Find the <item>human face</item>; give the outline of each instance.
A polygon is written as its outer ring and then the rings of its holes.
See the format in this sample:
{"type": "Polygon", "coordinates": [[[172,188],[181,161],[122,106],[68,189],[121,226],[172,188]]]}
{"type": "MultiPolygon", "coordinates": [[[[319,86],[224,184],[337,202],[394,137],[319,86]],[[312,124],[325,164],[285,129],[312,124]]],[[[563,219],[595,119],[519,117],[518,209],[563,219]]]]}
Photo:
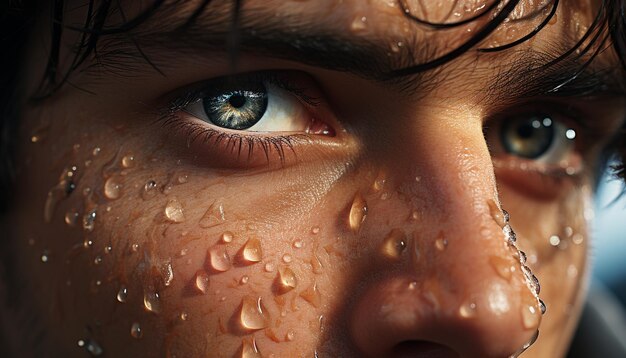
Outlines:
{"type": "MultiPolygon", "coordinates": [[[[559,357],[565,352],[578,317],[587,269],[587,217],[597,156],[624,119],[623,98],[610,93],[616,58],[605,50],[580,77],[556,92],[550,92],[576,64],[567,61],[531,71],[573,45],[584,33],[597,9],[584,1],[565,1],[545,29],[529,40],[505,52],[483,53],[470,50],[451,62],[419,74],[388,78],[385,73],[436,58],[460,46],[487,23],[489,16],[455,28],[435,31],[408,19],[395,1],[249,1],[242,3],[238,36],[229,35],[231,4],[212,4],[186,32],[171,32],[193,12],[195,2],[168,6],[129,33],[100,38],[97,61],[90,59],[53,98],[25,107],[20,137],[16,202],[6,227],[16,239],[15,259],[30,302],[50,337],[50,351],[67,356],[104,353],[110,356],[255,356],[257,350],[264,356],[419,356],[506,357],[521,350],[540,328],[539,340],[525,355],[531,357],[559,357]],[[541,280],[541,297],[549,308],[543,317],[533,273],[541,280]],[[160,72],[136,56],[135,42],[160,72]],[[603,84],[581,94],[581,87],[598,80],[603,84]],[[501,208],[511,213],[509,227],[501,208]]],[[[408,2],[410,13],[432,22],[459,21],[485,9],[479,1],[408,2]]],[[[537,8],[524,1],[512,15],[526,19],[508,21],[478,47],[504,45],[531,31],[542,18],[529,16],[537,8]]],[[[86,7],[69,4],[65,19],[80,24],[86,7]]],[[[29,83],[35,83],[44,64],[33,60],[29,83]]],[[[74,33],[64,40],[60,59],[67,58],[74,33]]],[[[42,58],[39,40],[34,38],[31,58],[42,58]]],[[[128,7],[127,19],[141,10],[128,7]]]]}

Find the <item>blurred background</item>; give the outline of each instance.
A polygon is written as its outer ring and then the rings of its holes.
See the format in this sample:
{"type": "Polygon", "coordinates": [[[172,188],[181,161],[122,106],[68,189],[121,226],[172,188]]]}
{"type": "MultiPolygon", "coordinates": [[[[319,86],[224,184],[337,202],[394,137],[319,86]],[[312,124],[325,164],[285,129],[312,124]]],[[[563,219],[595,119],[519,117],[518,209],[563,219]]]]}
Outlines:
{"type": "Polygon", "coordinates": [[[621,303],[622,307],[626,307],[626,195],[620,195],[624,189],[622,182],[605,176],[601,181],[595,203],[596,214],[593,222],[591,248],[591,253],[593,269],[592,288],[601,285],[614,294],[621,303]]]}

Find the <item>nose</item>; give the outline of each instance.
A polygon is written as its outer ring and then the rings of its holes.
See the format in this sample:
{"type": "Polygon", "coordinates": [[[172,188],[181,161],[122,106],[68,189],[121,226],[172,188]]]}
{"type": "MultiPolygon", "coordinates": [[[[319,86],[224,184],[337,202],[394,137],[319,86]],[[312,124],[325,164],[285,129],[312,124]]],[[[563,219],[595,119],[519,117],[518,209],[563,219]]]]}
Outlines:
{"type": "Polygon", "coordinates": [[[387,172],[388,183],[399,194],[370,204],[368,216],[374,221],[363,227],[364,233],[372,247],[370,260],[372,273],[355,300],[349,324],[352,337],[361,355],[374,357],[509,357],[524,349],[536,336],[541,317],[541,304],[537,297],[538,286],[512,241],[504,215],[497,203],[497,191],[490,156],[482,135],[482,125],[446,129],[443,136],[441,126],[423,127],[415,140],[398,141],[404,144],[402,160],[395,154],[388,162],[396,161],[387,172]],[[398,213],[407,211],[407,201],[420,219],[398,213]],[[403,242],[390,245],[389,240],[403,242]],[[400,215],[404,220],[393,220],[400,215]]]}

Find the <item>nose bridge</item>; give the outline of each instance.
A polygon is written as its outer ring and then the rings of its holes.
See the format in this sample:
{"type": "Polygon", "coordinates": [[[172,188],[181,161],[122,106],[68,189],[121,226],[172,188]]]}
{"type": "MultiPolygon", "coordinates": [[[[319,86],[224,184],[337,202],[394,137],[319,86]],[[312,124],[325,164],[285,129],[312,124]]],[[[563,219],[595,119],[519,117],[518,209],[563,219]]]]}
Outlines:
{"type": "MultiPolygon", "coordinates": [[[[379,347],[389,346],[400,339],[407,341],[431,341],[447,345],[463,356],[497,357],[510,355],[532,338],[538,326],[541,317],[535,296],[530,291],[526,280],[533,275],[523,271],[516,248],[508,240],[504,215],[497,205],[497,189],[489,152],[484,141],[481,125],[458,127],[438,124],[421,130],[419,134],[403,152],[408,154],[394,162],[394,170],[389,171],[390,181],[396,182],[401,197],[408,200],[420,214],[418,220],[407,223],[403,229],[411,234],[412,241],[405,271],[402,275],[388,277],[388,282],[378,282],[373,293],[367,293],[364,306],[358,306],[371,321],[356,319],[359,323],[375,327],[379,325],[393,333],[379,347]],[[389,292],[385,297],[379,292],[389,292]],[[364,312],[379,312],[373,315],[364,312]]],[[[367,347],[374,339],[357,334],[355,338],[367,347]]],[[[383,356],[389,352],[378,350],[383,356]]]]}

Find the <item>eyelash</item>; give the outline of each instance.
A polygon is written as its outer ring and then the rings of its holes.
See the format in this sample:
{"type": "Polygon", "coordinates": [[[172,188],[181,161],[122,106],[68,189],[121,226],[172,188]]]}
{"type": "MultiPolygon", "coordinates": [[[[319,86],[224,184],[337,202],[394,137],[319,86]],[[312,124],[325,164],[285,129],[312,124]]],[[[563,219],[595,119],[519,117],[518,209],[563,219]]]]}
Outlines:
{"type": "MultiPolygon", "coordinates": [[[[221,145],[230,149],[231,154],[237,148],[237,159],[240,159],[243,151],[247,147],[247,159],[249,163],[255,149],[261,147],[269,164],[271,152],[275,152],[282,165],[286,159],[285,151],[288,150],[295,154],[294,141],[301,139],[307,140],[311,137],[305,133],[282,135],[278,134],[272,135],[255,135],[234,133],[220,130],[186,120],[179,114],[189,105],[201,100],[209,93],[208,87],[217,83],[210,92],[219,91],[223,84],[219,79],[205,82],[171,99],[166,107],[159,111],[158,122],[167,127],[182,131],[186,135],[188,147],[199,140],[207,146],[214,147],[221,145]]],[[[278,87],[288,92],[305,105],[309,107],[316,107],[320,105],[319,98],[307,94],[308,89],[297,85],[286,77],[270,71],[233,76],[227,79],[234,82],[250,82],[257,81],[267,83],[278,87]]]]}

